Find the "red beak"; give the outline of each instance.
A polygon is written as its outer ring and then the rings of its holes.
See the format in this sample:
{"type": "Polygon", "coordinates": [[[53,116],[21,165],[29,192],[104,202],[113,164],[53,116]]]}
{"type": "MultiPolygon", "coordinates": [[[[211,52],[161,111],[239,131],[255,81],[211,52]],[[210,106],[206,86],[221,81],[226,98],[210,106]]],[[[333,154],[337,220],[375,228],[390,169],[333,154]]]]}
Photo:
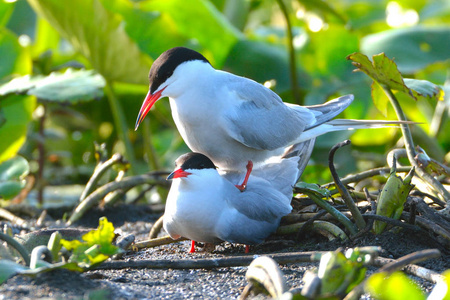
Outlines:
{"type": "Polygon", "coordinates": [[[140,124],[150,110],[154,103],[161,98],[161,94],[165,88],[165,87],[152,95],[149,90],[142,105],[137,118],[135,126],[135,131],[137,130],[140,124]]]}
{"type": "Polygon", "coordinates": [[[167,180],[171,180],[172,179],[186,177],[192,173],[187,172],[180,168],[172,172],[167,178],[167,180]]]}

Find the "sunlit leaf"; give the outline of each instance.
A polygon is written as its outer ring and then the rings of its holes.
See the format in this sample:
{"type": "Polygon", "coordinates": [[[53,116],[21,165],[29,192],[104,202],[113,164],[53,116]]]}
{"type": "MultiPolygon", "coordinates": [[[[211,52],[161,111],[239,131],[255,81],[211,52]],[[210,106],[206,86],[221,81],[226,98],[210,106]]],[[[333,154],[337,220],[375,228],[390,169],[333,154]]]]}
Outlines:
{"type": "Polygon", "coordinates": [[[426,298],[422,291],[420,290],[418,286],[413,283],[407,276],[400,272],[396,272],[389,276],[385,273],[378,273],[374,274],[368,278],[365,288],[375,299],[382,300],[425,300],[426,298]]]}
{"type": "Polygon", "coordinates": [[[108,81],[119,81],[133,83],[147,83],[147,75],[151,63],[151,59],[140,51],[135,42],[131,40],[124,30],[122,22],[122,17],[107,10],[103,7],[100,0],[83,0],[66,2],[57,0],[30,0],[29,2],[38,14],[45,19],[65,38],[71,43],[73,47],[89,60],[93,67],[108,81]]]}
{"type": "Polygon", "coordinates": [[[8,21],[10,17],[15,6],[15,2],[12,2],[0,1],[0,27],[3,27],[8,21]]]}
{"type": "Polygon", "coordinates": [[[31,96],[11,95],[3,99],[0,99],[0,109],[6,121],[0,128],[0,163],[15,156],[25,141],[26,140],[27,126],[32,117],[32,113],[36,106],[36,98],[31,96]]]}
{"type": "Polygon", "coordinates": [[[306,10],[311,11],[313,11],[323,16],[324,17],[327,15],[332,15],[336,17],[340,22],[345,23],[346,23],[346,19],[344,15],[335,10],[331,5],[331,4],[325,1],[321,0],[298,0],[299,3],[304,6],[306,10]]]}
{"type": "Polygon", "coordinates": [[[12,93],[25,93],[36,96],[40,101],[63,102],[75,103],[81,101],[91,100],[103,96],[103,88],[105,85],[105,81],[102,76],[96,74],[91,70],[77,70],[69,69],[63,73],[52,73],[48,76],[37,75],[33,76],[28,75],[14,79],[6,84],[0,86],[0,95],[6,95],[12,93]]]}
{"type": "Polygon", "coordinates": [[[450,57],[450,53],[448,50],[450,47],[450,27],[427,27],[418,26],[398,29],[394,29],[369,35],[361,40],[361,51],[369,56],[382,52],[386,53],[387,56],[395,58],[395,61],[400,71],[407,73],[412,73],[423,68],[428,65],[436,62],[448,60],[450,57]]]}
{"type": "Polygon", "coordinates": [[[31,58],[27,50],[20,46],[18,42],[18,38],[11,32],[4,28],[0,28],[0,79],[6,76],[14,74],[24,75],[29,73],[31,70],[31,58]]]}
{"type": "Polygon", "coordinates": [[[76,262],[81,268],[88,268],[95,264],[102,262],[112,255],[117,253],[121,250],[116,246],[112,244],[114,237],[115,237],[113,224],[104,217],[100,218],[98,228],[87,233],[82,236],[82,241],[77,240],[69,241],[62,239],[61,243],[67,250],[71,250],[72,254],[69,259],[69,262],[76,262]]]}
{"type": "Polygon", "coordinates": [[[411,79],[406,81],[408,85],[405,82],[394,61],[388,58],[384,53],[378,54],[373,56],[373,63],[366,55],[359,53],[353,53],[346,58],[352,60],[352,64],[357,67],[357,70],[365,73],[381,86],[372,85],[372,96],[375,96],[374,102],[377,107],[382,113],[386,114],[388,98],[382,95],[381,91],[379,89],[383,86],[395,91],[401,92],[415,100],[431,98],[432,97],[442,100],[444,94],[441,88],[429,82],[421,80],[415,80],[411,79]]]}

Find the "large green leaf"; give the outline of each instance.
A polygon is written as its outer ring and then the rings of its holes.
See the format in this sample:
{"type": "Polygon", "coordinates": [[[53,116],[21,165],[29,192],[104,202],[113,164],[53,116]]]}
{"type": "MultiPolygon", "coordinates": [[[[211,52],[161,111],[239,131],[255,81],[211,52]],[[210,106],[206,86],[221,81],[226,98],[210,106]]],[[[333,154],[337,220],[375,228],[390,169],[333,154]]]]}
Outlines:
{"type": "Polygon", "coordinates": [[[19,45],[17,37],[12,33],[6,29],[0,27],[0,79],[4,78],[4,77],[9,75],[16,74],[22,75],[27,74],[31,71],[31,58],[27,50],[19,45]]]}
{"type": "MultiPolygon", "coordinates": [[[[161,18],[167,18],[167,26],[175,26],[176,30],[183,36],[192,40],[193,44],[197,43],[206,50],[201,52],[211,59],[211,63],[216,67],[221,68],[234,44],[243,36],[238,30],[231,25],[228,21],[210,2],[203,0],[193,0],[189,1],[181,0],[154,0],[150,1],[145,1],[141,2],[140,8],[148,12],[157,12],[161,13],[161,18]]],[[[147,29],[156,33],[151,27],[147,29]]],[[[167,36],[162,38],[167,39],[171,37],[167,36]]]]}
{"type": "Polygon", "coordinates": [[[47,20],[60,34],[70,42],[75,49],[88,59],[94,68],[108,81],[119,81],[131,83],[139,83],[146,84],[148,71],[151,63],[151,59],[140,51],[135,42],[130,39],[123,27],[123,18],[119,15],[111,12],[103,7],[101,1],[97,0],[62,1],[58,0],[28,0],[31,5],[39,15],[47,20]]]}
{"type": "Polygon", "coordinates": [[[232,49],[225,63],[225,69],[241,76],[247,77],[261,83],[270,80],[275,80],[275,90],[280,93],[290,89],[289,67],[289,63],[286,50],[281,47],[262,42],[263,41],[240,40],[232,49]]]}
{"type": "Polygon", "coordinates": [[[28,75],[16,78],[6,84],[0,86],[0,96],[12,93],[26,93],[35,96],[42,101],[75,103],[75,102],[91,100],[103,96],[103,88],[105,85],[105,81],[101,75],[95,73],[91,70],[77,70],[69,69],[62,73],[55,72],[47,76],[38,75],[34,76],[28,75]]]}
{"type": "Polygon", "coordinates": [[[429,82],[422,80],[415,80],[411,79],[404,81],[402,74],[398,71],[396,63],[383,53],[372,56],[373,62],[365,55],[360,53],[353,53],[346,58],[352,60],[352,64],[357,67],[357,70],[365,73],[374,80],[372,87],[372,97],[374,97],[374,102],[377,107],[382,113],[386,114],[388,98],[382,92],[382,86],[385,86],[390,89],[404,94],[415,100],[424,99],[435,98],[438,100],[443,100],[444,94],[441,88],[429,82]]]}
{"type": "Polygon", "coordinates": [[[170,14],[163,14],[158,11],[150,11],[144,8],[140,8],[136,5],[129,1],[123,0],[101,0],[106,9],[123,16],[125,23],[125,29],[127,33],[138,45],[142,51],[148,54],[153,58],[157,57],[163,52],[171,48],[189,43],[189,37],[182,35],[179,31],[170,14]]]}
{"type": "Polygon", "coordinates": [[[428,65],[433,63],[450,59],[450,31],[450,27],[420,27],[415,27],[396,29],[373,34],[367,36],[361,40],[361,51],[369,56],[382,52],[386,53],[387,56],[396,58],[394,59],[400,71],[406,73],[412,73],[418,70],[422,69],[428,65]]]}
{"type": "Polygon", "coordinates": [[[36,98],[31,96],[15,95],[11,95],[6,98],[0,100],[0,109],[6,121],[0,127],[0,163],[15,156],[25,141],[26,137],[28,123],[32,118],[32,113],[36,106],[36,98]]]}
{"type": "Polygon", "coordinates": [[[15,2],[12,2],[0,1],[0,27],[3,27],[8,21],[11,15],[15,5],[15,2]]]}

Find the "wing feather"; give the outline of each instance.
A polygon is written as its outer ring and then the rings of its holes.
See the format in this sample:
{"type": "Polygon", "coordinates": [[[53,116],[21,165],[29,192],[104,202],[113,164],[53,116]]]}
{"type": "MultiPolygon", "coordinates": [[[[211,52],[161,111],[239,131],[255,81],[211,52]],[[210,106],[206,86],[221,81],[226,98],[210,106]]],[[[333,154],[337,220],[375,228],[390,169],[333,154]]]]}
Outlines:
{"type": "Polygon", "coordinates": [[[314,123],[315,118],[313,113],[306,109],[300,112],[292,109],[285,105],[281,99],[277,94],[254,81],[238,76],[239,80],[232,78],[228,83],[231,90],[235,93],[239,102],[223,113],[224,128],[231,137],[248,147],[263,150],[273,150],[290,145],[309,125],[314,123]]]}

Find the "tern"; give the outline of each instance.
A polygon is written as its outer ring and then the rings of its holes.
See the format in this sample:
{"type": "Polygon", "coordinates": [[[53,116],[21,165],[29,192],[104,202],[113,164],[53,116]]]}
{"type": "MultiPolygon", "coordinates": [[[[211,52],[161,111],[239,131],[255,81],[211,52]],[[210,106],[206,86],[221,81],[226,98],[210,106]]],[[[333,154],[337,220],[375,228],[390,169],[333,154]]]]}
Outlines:
{"type": "MultiPolygon", "coordinates": [[[[180,156],[176,161],[176,168],[168,177],[172,182],[166,203],[163,221],[164,230],[174,239],[184,237],[194,241],[215,244],[225,241],[249,245],[259,244],[278,228],[281,218],[291,212],[292,208],[290,204],[293,194],[293,187],[301,172],[298,167],[302,165],[302,160],[303,149],[298,149],[288,158],[282,158],[277,162],[265,164],[262,168],[255,168],[249,177],[247,187],[242,191],[235,186],[242,177],[242,173],[219,170],[209,158],[202,154],[193,152],[180,156]]],[[[309,147],[309,142],[305,142],[301,147],[309,147]]],[[[194,252],[194,242],[190,252],[194,252]]]]}
{"type": "Polygon", "coordinates": [[[196,51],[182,47],[176,47],[163,52],[152,64],[149,75],[150,86],[149,91],[140,109],[136,123],[135,131],[156,101],[164,97],[169,97],[173,119],[181,136],[192,151],[201,153],[209,157],[215,165],[224,170],[243,170],[249,160],[256,164],[264,163],[269,158],[282,156],[290,146],[309,140],[331,131],[378,127],[402,123],[398,121],[387,121],[332,119],[349,106],[354,99],[353,95],[346,95],[320,105],[308,106],[301,106],[283,102],[277,94],[268,88],[250,79],[215,69],[205,57],[196,51]]]}

